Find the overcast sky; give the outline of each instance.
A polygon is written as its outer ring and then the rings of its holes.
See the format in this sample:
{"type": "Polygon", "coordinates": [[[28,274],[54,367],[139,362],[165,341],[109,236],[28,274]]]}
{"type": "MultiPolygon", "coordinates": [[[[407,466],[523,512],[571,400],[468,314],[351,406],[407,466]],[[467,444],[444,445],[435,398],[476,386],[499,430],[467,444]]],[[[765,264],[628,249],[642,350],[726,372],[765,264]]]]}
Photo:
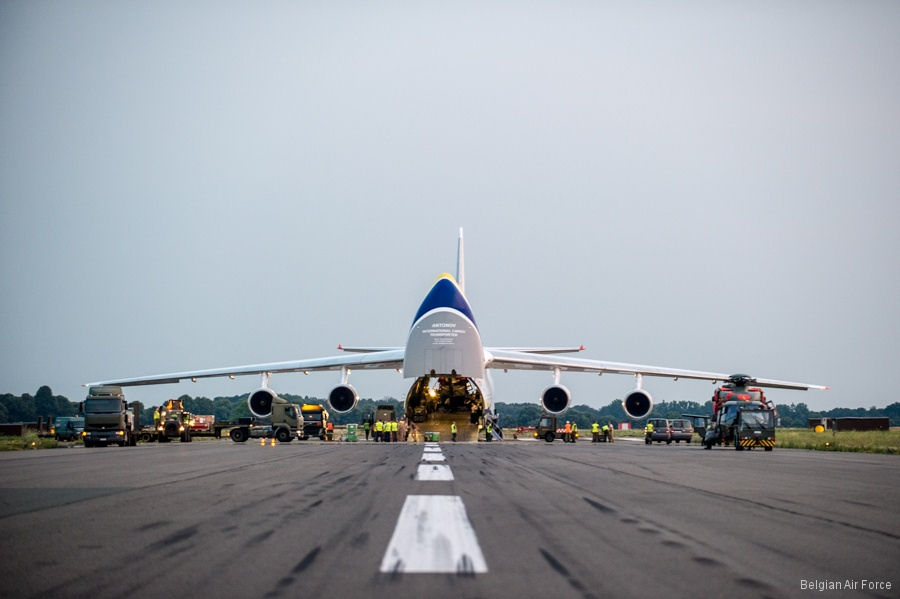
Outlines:
{"type": "MultiPolygon", "coordinates": [[[[573,2],[536,0],[525,2],[2,2],[0,11],[0,392],[33,393],[43,384],[77,401],[85,381],[332,355],[344,345],[403,345],[415,310],[439,273],[454,270],[457,229],[466,228],[467,293],[486,345],[587,345],[581,357],[759,376],[830,385],[830,392],[771,391],[774,401],[819,407],[887,405],[900,361],[900,2],[573,2]]],[[[176,395],[237,395],[258,387],[257,376],[132,389],[128,397],[152,404],[176,395]]],[[[564,374],[575,404],[606,405],[635,386],[628,376],[564,374]]],[[[553,377],[546,373],[495,372],[496,401],[534,401],[553,377]]],[[[356,373],[349,379],[363,397],[405,397],[409,383],[394,373],[356,373]]],[[[337,373],[273,376],[273,389],[322,397],[340,380],[337,373]]],[[[644,384],[657,400],[708,400],[710,383],[650,379],[644,384]]]]}

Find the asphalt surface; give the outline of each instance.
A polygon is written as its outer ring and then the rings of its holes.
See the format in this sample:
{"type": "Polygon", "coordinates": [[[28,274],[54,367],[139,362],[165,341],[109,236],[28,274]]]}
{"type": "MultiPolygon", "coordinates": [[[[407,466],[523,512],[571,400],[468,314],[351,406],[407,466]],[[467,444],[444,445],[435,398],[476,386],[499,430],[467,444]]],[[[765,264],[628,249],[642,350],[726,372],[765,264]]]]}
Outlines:
{"type": "Polygon", "coordinates": [[[309,597],[705,597],[900,596],[900,457],[787,450],[741,452],[720,448],[707,451],[696,445],[646,445],[621,439],[612,444],[511,441],[499,443],[440,443],[440,452],[454,480],[416,480],[424,445],[402,444],[296,442],[275,447],[219,441],[140,445],[135,448],[74,448],[0,454],[0,597],[157,597],[162,596],[309,597]],[[487,570],[411,574],[382,568],[407,496],[443,495],[461,498],[487,570]],[[809,584],[857,582],[856,590],[816,592],[809,584]],[[863,580],[875,582],[883,588],[860,588],[863,580]]]}

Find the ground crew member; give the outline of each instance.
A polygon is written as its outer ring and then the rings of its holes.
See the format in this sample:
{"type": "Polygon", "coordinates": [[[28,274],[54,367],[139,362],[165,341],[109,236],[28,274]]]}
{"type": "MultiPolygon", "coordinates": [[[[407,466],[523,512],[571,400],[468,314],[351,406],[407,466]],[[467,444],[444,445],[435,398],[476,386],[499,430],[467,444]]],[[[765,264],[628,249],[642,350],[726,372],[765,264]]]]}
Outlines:
{"type": "Polygon", "coordinates": [[[384,427],[384,423],[380,420],[375,422],[375,427],[374,438],[375,442],[380,442],[382,439],[382,435],[384,427]]]}
{"type": "MultiPolygon", "coordinates": [[[[600,431],[599,423],[595,421],[591,424],[592,439],[592,443],[596,443],[599,442],[599,429],[600,431]]],[[[604,431],[606,428],[604,425],[604,431]]]]}
{"type": "Polygon", "coordinates": [[[450,429],[452,441],[455,442],[457,441],[457,426],[455,422],[452,422],[451,425],[450,429]]]}
{"type": "Polygon", "coordinates": [[[390,422],[391,430],[391,442],[397,442],[398,438],[398,421],[394,420],[390,422]]]}
{"type": "Polygon", "coordinates": [[[332,441],[333,439],[334,424],[330,419],[327,423],[326,428],[326,438],[328,441],[332,441]]]}
{"type": "Polygon", "coordinates": [[[486,441],[491,443],[492,439],[492,425],[490,421],[486,421],[486,441]]]}
{"type": "Polygon", "coordinates": [[[652,442],[652,438],[653,430],[654,428],[652,423],[648,422],[648,423],[645,427],[645,441],[646,443],[650,443],[652,442]]]}
{"type": "Polygon", "coordinates": [[[564,432],[564,442],[571,442],[571,437],[572,431],[571,422],[567,420],[565,425],[564,432]]]}
{"type": "Polygon", "coordinates": [[[614,427],[611,422],[608,422],[607,439],[608,442],[611,443],[614,441],[613,435],[614,427]]]}
{"type": "Polygon", "coordinates": [[[575,443],[577,439],[578,428],[577,423],[573,421],[572,424],[571,443],[575,443]]]}
{"type": "Polygon", "coordinates": [[[154,411],[153,415],[154,423],[154,429],[158,429],[160,420],[160,410],[159,406],[157,406],[154,411]]]}
{"type": "Polygon", "coordinates": [[[602,427],[603,438],[603,442],[607,442],[608,441],[609,433],[609,428],[608,424],[604,424],[602,427]]]}
{"type": "Polygon", "coordinates": [[[363,424],[364,425],[365,439],[367,442],[369,439],[370,428],[370,424],[369,420],[365,420],[363,424]]]}

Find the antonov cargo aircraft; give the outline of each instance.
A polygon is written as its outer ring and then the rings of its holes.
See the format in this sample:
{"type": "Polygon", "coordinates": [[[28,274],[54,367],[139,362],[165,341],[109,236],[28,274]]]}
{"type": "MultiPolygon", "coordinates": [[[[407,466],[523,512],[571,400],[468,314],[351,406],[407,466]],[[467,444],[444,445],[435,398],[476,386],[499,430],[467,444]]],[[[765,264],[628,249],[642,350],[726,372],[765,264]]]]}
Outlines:
{"type": "MultiPolygon", "coordinates": [[[[479,424],[494,420],[492,384],[489,369],[543,370],[552,373],[553,381],[541,394],[541,406],[549,413],[560,414],[566,411],[571,401],[571,393],[560,381],[562,372],[612,373],[634,375],[637,387],[623,399],[623,407],[629,418],[640,419],[650,414],[653,404],[651,396],[642,386],[643,376],[729,381],[728,374],[575,358],[561,355],[580,351],[585,348],[518,347],[484,347],[473,312],[465,295],[463,249],[463,231],[459,232],[456,278],[446,273],[439,276],[422,302],[413,319],[405,347],[338,347],[344,354],[337,356],[174,373],[88,383],[84,386],[114,385],[123,386],[177,383],[181,380],[246,375],[261,375],[261,386],[250,394],[248,402],[252,412],[259,417],[269,416],[273,402],[283,402],[268,385],[271,374],[330,370],[341,372],[341,382],[329,392],[328,401],[333,412],[345,413],[354,409],[360,397],[348,381],[351,370],[396,369],[409,379],[414,379],[406,397],[405,414],[423,430],[447,431],[451,422],[456,422],[464,438],[470,438],[479,424]]],[[[803,390],[828,388],[818,385],[756,378],[748,380],[758,386],[803,390]]]]}

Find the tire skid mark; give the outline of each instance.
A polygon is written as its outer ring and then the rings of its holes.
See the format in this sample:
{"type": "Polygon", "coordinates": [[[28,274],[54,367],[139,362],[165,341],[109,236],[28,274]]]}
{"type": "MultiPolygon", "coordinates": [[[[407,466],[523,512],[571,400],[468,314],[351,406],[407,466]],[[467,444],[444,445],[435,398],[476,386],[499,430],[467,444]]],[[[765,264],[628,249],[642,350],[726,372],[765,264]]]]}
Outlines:
{"type": "Polygon", "coordinates": [[[188,527],[181,529],[158,541],[147,546],[147,551],[157,551],[165,549],[171,554],[172,551],[171,546],[181,543],[190,539],[195,536],[199,529],[199,525],[193,525],[188,527]]]}
{"type": "Polygon", "coordinates": [[[614,514],[618,511],[598,502],[593,500],[588,497],[581,498],[590,505],[599,511],[603,513],[610,514],[614,514]]]}
{"type": "MultiPolygon", "coordinates": [[[[780,512],[792,516],[806,518],[826,523],[826,524],[843,526],[857,531],[870,533],[896,540],[900,540],[900,536],[884,530],[871,528],[813,513],[807,513],[783,507],[771,505],[761,501],[698,488],[669,480],[664,483],[668,487],[676,487],[690,492],[703,494],[727,502],[743,503],[768,510],[780,512]]],[[[607,464],[599,465],[564,457],[559,458],[589,467],[606,470],[615,473],[659,484],[664,484],[659,479],[641,475],[616,469],[607,464]]],[[[565,481],[572,486],[576,486],[569,481],[565,481]]],[[[543,473],[547,476],[551,475],[543,473]]]]}
{"type": "Polygon", "coordinates": [[[267,540],[276,531],[273,529],[269,529],[251,537],[246,541],[246,546],[254,546],[259,544],[267,540]]]}
{"type": "Polygon", "coordinates": [[[157,521],[148,523],[141,526],[136,529],[136,532],[143,532],[151,530],[158,528],[167,526],[173,523],[172,521],[168,520],[157,521]]]}
{"type": "Polygon", "coordinates": [[[585,599],[596,599],[597,597],[585,587],[583,583],[571,574],[567,568],[548,551],[541,547],[539,551],[551,568],[563,577],[573,589],[580,593],[585,599]]]}

